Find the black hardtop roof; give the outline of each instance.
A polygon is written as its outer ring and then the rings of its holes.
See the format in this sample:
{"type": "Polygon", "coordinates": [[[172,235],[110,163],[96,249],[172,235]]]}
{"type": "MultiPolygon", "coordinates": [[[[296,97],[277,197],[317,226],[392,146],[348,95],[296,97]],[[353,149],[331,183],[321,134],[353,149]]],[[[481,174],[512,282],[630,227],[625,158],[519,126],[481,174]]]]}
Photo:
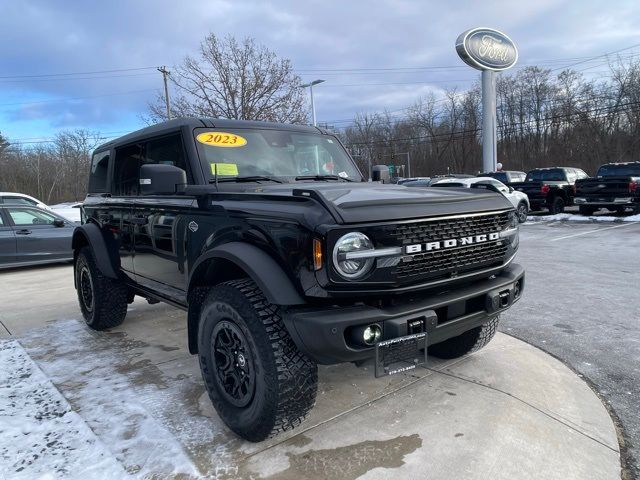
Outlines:
{"type": "Polygon", "coordinates": [[[309,133],[329,133],[321,129],[313,126],[288,124],[271,122],[209,118],[183,117],[159,123],[133,132],[100,145],[94,150],[97,151],[134,142],[139,140],[158,135],[168,131],[177,130],[182,127],[193,128],[247,128],[285,130],[294,132],[309,133]]]}

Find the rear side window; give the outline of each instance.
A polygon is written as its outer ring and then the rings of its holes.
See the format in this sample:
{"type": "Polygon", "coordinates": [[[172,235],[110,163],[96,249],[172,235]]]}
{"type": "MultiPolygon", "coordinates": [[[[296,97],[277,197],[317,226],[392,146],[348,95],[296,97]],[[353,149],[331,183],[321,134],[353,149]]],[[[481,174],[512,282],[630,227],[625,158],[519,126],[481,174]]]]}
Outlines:
{"type": "Polygon", "coordinates": [[[108,188],[107,182],[108,176],[110,155],[108,151],[94,154],[92,159],[89,183],[88,192],[91,193],[102,193],[107,192],[108,188]]]}
{"type": "Polygon", "coordinates": [[[453,182],[445,182],[441,183],[437,183],[430,186],[435,187],[449,187],[460,188],[465,187],[465,185],[461,183],[453,182]]]}

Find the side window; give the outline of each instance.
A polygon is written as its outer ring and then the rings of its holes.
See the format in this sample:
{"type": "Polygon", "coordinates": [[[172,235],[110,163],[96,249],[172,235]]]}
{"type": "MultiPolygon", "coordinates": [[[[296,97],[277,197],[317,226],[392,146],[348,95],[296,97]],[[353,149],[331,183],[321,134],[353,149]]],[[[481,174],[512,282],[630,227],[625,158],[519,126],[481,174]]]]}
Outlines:
{"type": "Polygon", "coordinates": [[[107,180],[109,165],[109,158],[110,160],[109,151],[94,154],[92,159],[89,182],[88,193],[102,193],[107,192],[108,188],[107,184],[107,180]]]}
{"type": "Polygon", "coordinates": [[[142,145],[136,144],[116,149],[113,174],[113,183],[112,193],[116,196],[133,196],[138,195],[139,189],[139,170],[142,159],[142,145]]]}
{"type": "Polygon", "coordinates": [[[13,222],[17,226],[52,225],[56,217],[47,213],[38,210],[15,208],[8,208],[7,210],[13,222]]]}
{"type": "Polygon", "coordinates": [[[575,170],[571,169],[566,170],[567,180],[570,183],[575,183],[575,182],[578,177],[575,170]]]}
{"type": "Polygon", "coordinates": [[[589,178],[588,174],[582,170],[580,169],[576,169],[577,177],[579,179],[589,178]]]}
{"type": "Polygon", "coordinates": [[[188,172],[184,152],[181,136],[180,133],[168,136],[147,141],[143,160],[142,164],[158,164],[171,165],[182,169],[188,172]]]}
{"type": "Polygon", "coordinates": [[[9,205],[17,205],[36,206],[37,202],[34,201],[26,198],[20,197],[13,197],[5,196],[4,199],[4,204],[9,205]]]}

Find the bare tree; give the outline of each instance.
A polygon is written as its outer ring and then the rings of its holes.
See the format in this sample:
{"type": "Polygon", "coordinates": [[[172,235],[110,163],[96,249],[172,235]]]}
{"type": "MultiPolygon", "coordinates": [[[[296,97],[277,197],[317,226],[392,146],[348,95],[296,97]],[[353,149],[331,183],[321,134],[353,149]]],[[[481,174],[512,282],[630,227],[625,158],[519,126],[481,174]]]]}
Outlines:
{"type": "MultiPolygon", "coordinates": [[[[169,77],[175,91],[172,97],[171,113],[173,117],[195,116],[218,117],[233,119],[274,121],[289,123],[304,123],[308,116],[300,77],[294,74],[291,62],[287,59],[281,59],[263,45],[259,45],[250,37],[239,42],[232,36],[221,39],[211,32],[201,44],[198,58],[187,56],[180,67],[175,68],[169,77]]],[[[155,103],[149,105],[150,118],[152,122],[166,120],[166,109],[163,95],[159,93],[155,103]]]]}

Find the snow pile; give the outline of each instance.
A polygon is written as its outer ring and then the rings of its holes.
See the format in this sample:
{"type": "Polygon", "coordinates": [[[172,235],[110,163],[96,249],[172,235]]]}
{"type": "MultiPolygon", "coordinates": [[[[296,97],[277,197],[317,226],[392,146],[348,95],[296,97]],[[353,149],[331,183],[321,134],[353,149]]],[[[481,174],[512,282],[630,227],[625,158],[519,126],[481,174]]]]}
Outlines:
{"type": "Polygon", "coordinates": [[[17,341],[0,341],[0,478],[13,479],[55,478],[84,479],[119,479],[127,476],[122,467],[53,385],[31,359],[17,341]]]}
{"type": "Polygon", "coordinates": [[[596,216],[584,216],[576,214],[562,213],[563,214],[535,216],[527,216],[527,222],[538,222],[561,221],[580,222],[584,223],[629,222],[640,222],[640,215],[634,215],[621,217],[617,216],[600,215],[596,216]]]}

